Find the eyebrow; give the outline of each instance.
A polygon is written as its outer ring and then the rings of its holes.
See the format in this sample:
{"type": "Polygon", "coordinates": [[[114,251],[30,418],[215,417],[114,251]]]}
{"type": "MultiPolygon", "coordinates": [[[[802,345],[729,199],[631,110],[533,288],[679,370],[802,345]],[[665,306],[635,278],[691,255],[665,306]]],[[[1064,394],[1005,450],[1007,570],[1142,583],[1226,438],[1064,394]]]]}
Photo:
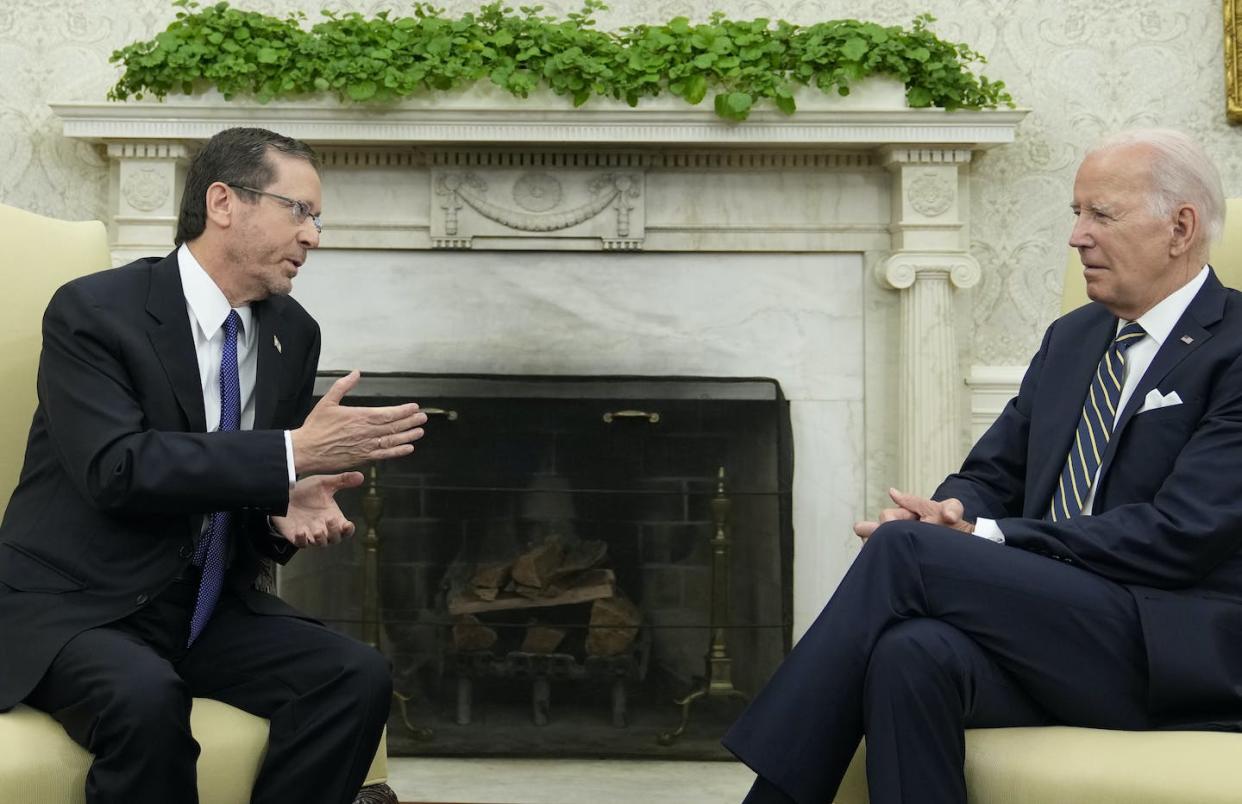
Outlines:
{"type": "MultiPolygon", "coordinates": [[[[1094,203],[1090,203],[1085,206],[1088,211],[1103,214],[1110,216],[1115,216],[1115,211],[1113,207],[1106,204],[1094,203]]],[[[1076,213],[1080,211],[1084,207],[1076,202],[1071,202],[1070,205],[1071,210],[1076,213]]]]}
{"type": "Polygon", "coordinates": [[[314,207],[310,202],[292,195],[282,193],[281,195],[286,198],[302,205],[313,214],[322,214],[314,212],[314,207]]]}

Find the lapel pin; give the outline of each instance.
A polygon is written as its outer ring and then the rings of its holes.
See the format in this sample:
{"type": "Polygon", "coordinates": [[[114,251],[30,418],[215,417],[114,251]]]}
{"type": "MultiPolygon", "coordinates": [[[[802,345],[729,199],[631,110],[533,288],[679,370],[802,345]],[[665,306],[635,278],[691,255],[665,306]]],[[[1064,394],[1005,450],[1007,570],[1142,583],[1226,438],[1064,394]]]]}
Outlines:
{"type": "Polygon", "coordinates": [[[1191,336],[1187,335],[1183,335],[1180,339],[1184,344],[1191,344],[1195,339],[1191,336]]]}
{"type": "Polygon", "coordinates": [[[281,343],[276,335],[273,335],[273,343],[278,353],[282,353],[282,348],[281,343]]]}

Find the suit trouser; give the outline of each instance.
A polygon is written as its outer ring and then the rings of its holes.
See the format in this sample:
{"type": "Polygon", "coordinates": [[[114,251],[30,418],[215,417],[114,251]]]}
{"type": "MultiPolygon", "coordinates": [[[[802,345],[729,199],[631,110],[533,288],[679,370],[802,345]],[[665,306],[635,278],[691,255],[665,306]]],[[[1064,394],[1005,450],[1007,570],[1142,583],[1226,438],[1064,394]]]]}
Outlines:
{"type": "Polygon", "coordinates": [[[880,527],[867,542],[831,600],[753,702],[725,736],[723,744],[760,775],[747,802],[830,803],[864,733],[867,739],[867,776],[871,802],[965,802],[964,728],[1056,724],[1137,730],[1149,727],[1145,647],[1136,606],[1127,588],[1071,565],[938,526],[914,522],[891,522],[880,527]]]}
{"type": "Polygon", "coordinates": [[[377,651],[316,623],[291,617],[254,615],[227,585],[209,623],[191,648],[185,648],[198,580],[194,575],[175,581],[150,604],[122,621],[81,633],[66,644],[26,703],[53,714],[74,740],[96,755],[86,780],[88,803],[163,804],[197,802],[195,765],[200,748],[190,733],[189,716],[192,697],[214,698],[270,720],[269,745],[252,794],[252,802],[352,802],[373,759],[389,711],[391,686],[387,663],[377,651]]]}

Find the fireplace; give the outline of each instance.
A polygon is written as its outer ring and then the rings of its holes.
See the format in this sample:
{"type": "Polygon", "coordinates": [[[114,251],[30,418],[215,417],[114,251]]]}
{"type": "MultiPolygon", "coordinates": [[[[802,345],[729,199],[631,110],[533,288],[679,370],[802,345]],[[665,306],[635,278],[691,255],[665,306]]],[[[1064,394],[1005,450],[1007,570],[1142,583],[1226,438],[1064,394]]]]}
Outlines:
{"type": "Polygon", "coordinates": [[[412,456],[375,467],[366,486],[342,497],[343,507],[360,528],[353,547],[305,552],[282,573],[281,594],[293,604],[380,647],[392,661],[397,692],[389,734],[392,753],[464,755],[719,757],[722,731],[789,650],[792,620],[791,446],[788,407],[776,382],[764,379],[386,374],[367,376],[350,399],[356,405],[415,398],[431,413],[426,436],[412,456]],[[674,701],[710,687],[681,707],[674,701]]]}
{"type": "MultiPolygon", "coordinates": [[[[296,296],[323,325],[322,368],[519,375],[763,376],[776,378],[786,399],[799,464],[792,481],[794,639],[811,623],[858,550],[849,524],[879,507],[890,484],[927,492],[956,462],[966,441],[964,392],[958,354],[970,328],[955,289],[971,287],[981,273],[970,251],[971,170],[988,148],[1012,141],[1023,110],[977,112],[906,108],[901,85],[865,81],[845,99],[808,92],[793,116],[757,109],[744,124],[723,123],[711,111],[665,97],[633,108],[597,99],[577,110],[557,97],[509,98],[486,86],[379,107],[315,101],[229,102],[211,93],[163,102],[53,104],[68,137],[97,143],[111,165],[111,232],[115,262],[169,251],[186,163],[199,142],[230,125],[263,125],[310,142],[324,155],[324,235],[321,247],[297,279],[296,296]]],[[[336,576],[324,594],[355,606],[362,589],[349,566],[323,568],[336,576]]],[[[480,680],[471,718],[492,717],[480,680]]],[[[568,689],[549,702],[550,730],[568,689]]],[[[285,574],[289,585],[310,557],[303,554],[285,574]]]]}

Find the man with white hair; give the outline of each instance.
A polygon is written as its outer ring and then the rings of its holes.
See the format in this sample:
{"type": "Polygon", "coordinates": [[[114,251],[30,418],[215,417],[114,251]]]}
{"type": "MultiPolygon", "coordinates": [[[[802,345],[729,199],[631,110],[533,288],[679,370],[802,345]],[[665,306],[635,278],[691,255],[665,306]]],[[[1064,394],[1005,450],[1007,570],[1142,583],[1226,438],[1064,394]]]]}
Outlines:
{"type": "Polygon", "coordinates": [[[868,784],[871,802],[965,802],[964,729],[1059,724],[1113,729],[1242,728],[1242,351],[1242,294],[1222,286],[1206,260],[1210,243],[1223,229],[1224,204],[1219,174],[1198,145],[1178,131],[1146,130],[1116,135],[1085,156],[1075,179],[1071,209],[1077,218],[1069,243],[1080,252],[1090,303],[1051,324],[1017,394],[954,473],[927,499],[893,490],[894,507],[854,529],[866,543],[834,596],[767,685],[725,737],[724,744],[759,774],[746,804],[830,803],[862,736],[866,735],[868,784]]]}

